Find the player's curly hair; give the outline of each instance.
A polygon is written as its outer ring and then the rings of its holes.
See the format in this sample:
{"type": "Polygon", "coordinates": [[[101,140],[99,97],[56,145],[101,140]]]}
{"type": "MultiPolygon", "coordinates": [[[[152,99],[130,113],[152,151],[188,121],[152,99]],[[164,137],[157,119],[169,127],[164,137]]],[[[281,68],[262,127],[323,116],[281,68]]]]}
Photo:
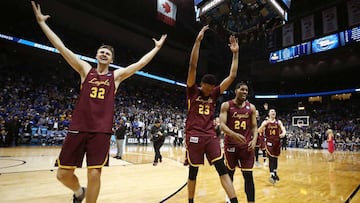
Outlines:
{"type": "Polygon", "coordinates": [[[241,88],[239,87],[244,85],[249,87],[247,82],[241,81],[242,82],[238,82],[235,87],[235,89],[241,88]]]}
{"type": "Polygon", "coordinates": [[[216,85],[217,81],[216,77],[214,75],[210,74],[206,74],[202,77],[201,82],[204,83],[211,85],[216,85]]]}

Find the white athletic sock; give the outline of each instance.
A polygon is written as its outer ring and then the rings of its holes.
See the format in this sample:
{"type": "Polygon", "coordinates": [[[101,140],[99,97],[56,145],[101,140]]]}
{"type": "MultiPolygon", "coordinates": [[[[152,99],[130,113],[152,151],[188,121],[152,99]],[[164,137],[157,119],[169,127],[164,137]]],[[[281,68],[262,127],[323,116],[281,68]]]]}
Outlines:
{"type": "Polygon", "coordinates": [[[83,190],[81,186],[78,190],[74,191],[75,197],[78,197],[82,195],[83,194],[83,190]]]}

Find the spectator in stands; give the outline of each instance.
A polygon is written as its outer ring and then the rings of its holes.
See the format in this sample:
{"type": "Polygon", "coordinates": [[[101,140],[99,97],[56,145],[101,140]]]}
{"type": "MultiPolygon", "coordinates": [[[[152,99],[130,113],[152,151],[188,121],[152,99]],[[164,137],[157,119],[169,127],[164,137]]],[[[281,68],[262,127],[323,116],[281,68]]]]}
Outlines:
{"type": "Polygon", "coordinates": [[[12,146],[14,141],[15,146],[18,146],[20,140],[19,139],[19,132],[21,125],[21,123],[18,117],[18,116],[15,115],[9,120],[5,123],[5,128],[7,132],[6,135],[6,145],[8,146],[12,146]]]}
{"type": "Polygon", "coordinates": [[[5,141],[6,137],[6,130],[4,126],[1,126],[0,129],[0,147],[8,146],[4,143],[6,143],[6,139],[5,141]]]}
{"type": "Polygon", "coordinates": [[[161,48],[167,36],[163,35],[160,40],[153,39],[155,46],[152,50],[142,57],[138,62],[134,63],[123,69],[118,69],[114,71],[109,71],[109,65],[114,61],[114,51],[112,46],[106,45],[102,45],[96,52],[97,65],[94,69],[88,62],[82,60],[64,45],[60,38],[55,34],[47,24],[46,20],[51,16],[42,14],[40,7],[32,0],[32,6],[37,22],[44,33],[51,43],[55,47],[74,70],[79,73],[81,81],[81,92],[72,116],[68,134],[65,139],[60,155],[56,162],[59,167],[57,174],[57,179],[74,192],[73,199],[74,202],[81,202],[86,197],[86,202],[96,202],[100,189],[100,182],[101,170],[104,165],[108,165],[108,156],[112,131],[114,113],[115,93],[121,82],[148,64],[161,48]],[[76,167],[81,167],[83,158],[86,152],[88,171],[87,193],[85,187],[81,187],[78,179],[74,173],[76,167]]]}
{"type": "Polygon", "coordinates": [[[117,152],[116,156],[114,158],[118,159],[122,159],[123,149],[124,151],[123,147],[125,138],[126,131],[126,127],[123,119],[120,119],[119,123],[116,124],[115,131],[116,140],[117,152]]]}
{"type": "Polygon", "coordinates": [[[32,134],[31,125],[29,119],[27,119],[22,123],[22,127],[23,131],[22,129],[23,136],[22,136],[25,140],[25,138],[29,139],[25,141],[28,143],[29,143],[31,139],[31,132],[32,134]]]}
{"type": "Polygon", "coordinates": [[[178,127],[177,134],[177,140],[178,146],[183,146],[184,131],[184,127],[183,126],[179,126],[181,127],[178,127]]]}
{"type": "Polygon", "coordinates": [[[144,145],[148,145],[148,139],[147,141],[148,137],[148,130],[149,132],[148,127],[147,125],[149,124],[144,124],[142,136],[142,141],[143,139],[142,144],[144,145]]]}

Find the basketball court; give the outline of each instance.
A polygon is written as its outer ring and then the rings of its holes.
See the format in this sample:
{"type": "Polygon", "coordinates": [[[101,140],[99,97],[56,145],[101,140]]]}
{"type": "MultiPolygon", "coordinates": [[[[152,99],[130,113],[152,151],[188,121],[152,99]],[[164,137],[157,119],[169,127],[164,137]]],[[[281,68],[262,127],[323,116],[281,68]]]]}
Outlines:
{"type": "MultiPolygon", "coordinates": [[[[336,158],[334,162],[327,162],[327,150],[301,149],[289,148],[282,152],[279,161],[279,171],[280,181],[273,185],[268,182],[269,172],[267,167],[254,168],[254,172],[256,201],[264,203],[283,202],[305,203],[316,202],[338,203],[343,202],[360,202],[360,195],[358,190],[360,183],[360,152],[336,152],[336,158]]],[[[188,168],[182,165],[185,151],[184,147],[175,147],[166,143],[161,149],[163,157],[163,162],[154,167],[152,164],[154,153],[151,143],[147,146],[132,144],[127,146],[122,160],[110,158],[110,167],[103,168],[101,192],[98,199],[98,203],[121,202],[133,202],[137,203],[148,202],[187,202],[187,190],[186,185],[188,168]]],[[[56,168],[52,166],[60,150],[60,146],[34,146],[26,147],[0,148],[0,202],[25,202],[29,203],[50,202],[71,202],[72,192],[63,186],[56,179],[56,168]]],[[[207,164],[200,168],[198,176],[195,202],[225,202],[225,193],[221,186],[215,169],[207,164]]],[[[241,173],[237,171],[234,178],[234,185],[240,202],[246,202],[243,184],[243,179],[241,173]]],[[[75,170],[82,185],[86,185],[86,168],[75,170]]],[[[116,148],[112,144],[110,153],[112,157],[116,152],[116,148]]]]}

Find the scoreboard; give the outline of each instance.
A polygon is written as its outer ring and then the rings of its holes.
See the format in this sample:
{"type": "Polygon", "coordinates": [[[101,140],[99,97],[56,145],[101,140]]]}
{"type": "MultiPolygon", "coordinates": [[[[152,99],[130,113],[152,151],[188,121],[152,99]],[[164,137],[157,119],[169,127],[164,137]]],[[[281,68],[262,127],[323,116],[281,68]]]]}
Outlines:
{"type": "Polygon", "coordinates": [[[270,53],[270,55],[269,62],[272,64],[300,57],[302,56],[311,54],[311,44],[310,42],[306,42],[293,46],[289,47],[273,52],[270,53]]]}
{"type": "Polygon", "coordinates": [[[360,42],[360,26],[349,29],[348,29],[342,32],[340,32],[340,41],[342,46],[349,44],[360,42]]]}
{"type": "Polygon", "coordinates": [[[335,34],[334,34],[326,36],[316,39],[312,41],[312,53],[316,53],[326,51],[339,47],[339,38],[337,33],[335,34]]]}
{"type": "Polygon", "coordinates": [[[296,45],[282,49],[276,51],[270,52],[269,60],[270,64],[272,64],[292,59],[299,57],[316,53],[328,51],[339,47],[360,42],[360,26],[352,28],[336,33],[318,38],[315,39],[310,42],[307,42],[296,45]]]}

